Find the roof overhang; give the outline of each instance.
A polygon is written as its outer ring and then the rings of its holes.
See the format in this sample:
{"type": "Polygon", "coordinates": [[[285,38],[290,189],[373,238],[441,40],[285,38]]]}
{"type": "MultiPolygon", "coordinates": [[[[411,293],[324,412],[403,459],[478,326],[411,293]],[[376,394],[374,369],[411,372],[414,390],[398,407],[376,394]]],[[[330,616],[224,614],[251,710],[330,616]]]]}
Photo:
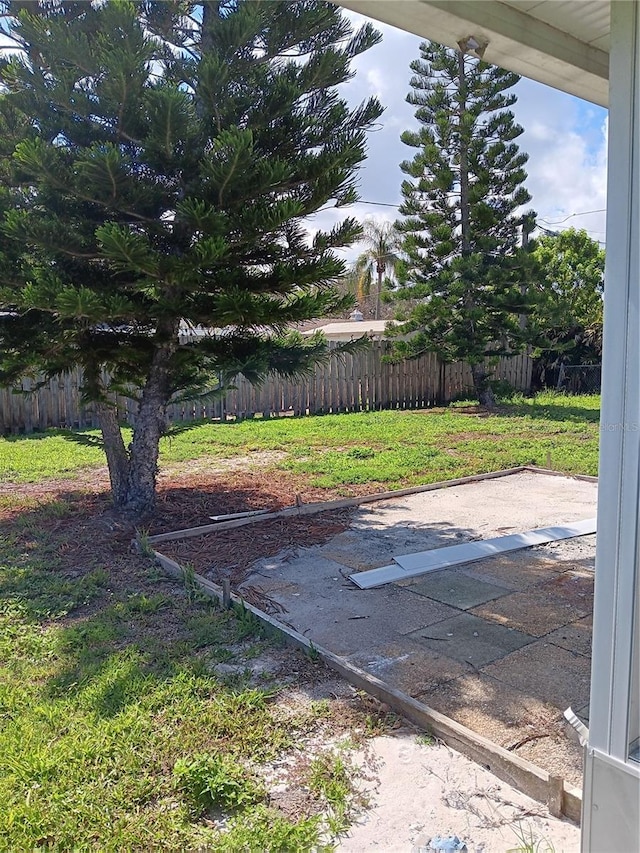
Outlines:
{"type": "Polygon", "coordinates": [[[600,105],[607,106],[608,98],[610,0],[474,0],[335,0],[343,7],[455,49],[460,42],[472,37],[484,47],[484,60],[600,105]]]}

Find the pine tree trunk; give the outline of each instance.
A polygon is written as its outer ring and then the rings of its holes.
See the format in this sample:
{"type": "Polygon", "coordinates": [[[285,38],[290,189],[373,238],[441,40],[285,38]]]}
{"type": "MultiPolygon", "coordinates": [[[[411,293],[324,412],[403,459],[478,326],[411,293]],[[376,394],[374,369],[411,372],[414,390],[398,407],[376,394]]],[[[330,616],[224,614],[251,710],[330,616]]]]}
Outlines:
{"type": "Polygon", "coordinates": [[[459,102],[458,108],[459,148],[460,211],[461,223],[461,252],[463,257],[471,254],[470,235],[469,170],[468,155],[469,144],[468,133],[464,128],[465,118],[467,111],[467,90],[464,54],[460,51],[458,55],[458,80],[459,102]]]}
{"type": "MultiPolygon", "coordinates": [[[[528,246],[531,232],[535,226],[535,220],[533,220],[529,217],[525,216],[522,221],[522,238],[521,247],[526,250],[528,246]]],[[[518,320],[519,328],[522,332],[526,329],[528,319],[527,314],[520,314],[518,320]]],[[[524,300],[527,293],[527,283],[520,284],[520,291],[524,300]]]]}
{"type": "Polygon", "coordinates": [[[121,507],[126,503],[127,495],[127,486],[129,474],[129,460],[118,421],[116,408],[105,403],[100,403],[95,406],[102,435],[105,454],[109,472],[113,502],[116,507],[121,507]]]}
{"type": "Polygon", "coordinates": [[[489,376],[483,364],[472,364],[471,369],[474,386],[474,390],[480,405],[488,409],[492,410],[497,408],[496,400],[492,389],[488,382],[489,376]]]}
{"type": "MultiPolygon", "coordinates": [[[[465,118],[467,111],[467,90],[465,64],[465,58],[463,52],[458,52],[458,91],[459,95],[458,112],[459,142],[460,219],[461,231],[461,254],[463,258],[471,255],[470,214],[469,185],[469,140],[464,130],[465,118]]],[[[475,300],[473,294],[473,283],[465,280],[464,306],[468,319],[468,342],[472,351],[476,341],[476,329],[474,320],[475,300]]],[[[472,370],[474,378],[474,387],[478,395],[484,391],[480,392],[480,386],[476,380],[475,369],[482,365],[473,365],[472,370]]],[[[480,405],[485,405],[481,399],[480,405]]]]}
{"type": "Polygon", "coordinates": [[[131,517],[140,517],[152,512],[155,507],[157,467],[160,439],[165,429],[165,420],[166,408],[170,395],[168,370],[174,347],[171,341],[157,348],[154,354],[148,378],[144,387],[135,425],[133,439],[130,450],[129,468],[125,502],[122,508],[131,517]]]}

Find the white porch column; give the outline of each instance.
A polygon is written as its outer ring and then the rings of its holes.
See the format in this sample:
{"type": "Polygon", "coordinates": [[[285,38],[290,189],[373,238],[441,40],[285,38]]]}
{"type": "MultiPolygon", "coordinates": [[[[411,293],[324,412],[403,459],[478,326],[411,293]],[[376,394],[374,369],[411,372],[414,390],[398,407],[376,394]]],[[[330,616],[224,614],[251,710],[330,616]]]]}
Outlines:
{"type": "Polygon", "coordinates": [[[640,70],[640,1],[612,0],[611,11],[607,244],[605,279],[604,344],[593,648],[588,748],[586,752],[582,842],[583,853],[638,850],[640,836],[640,765],[630,755],[640,733],[638,704],[639,674],[640,579],[638,570],[640,550],[640,70]]]}

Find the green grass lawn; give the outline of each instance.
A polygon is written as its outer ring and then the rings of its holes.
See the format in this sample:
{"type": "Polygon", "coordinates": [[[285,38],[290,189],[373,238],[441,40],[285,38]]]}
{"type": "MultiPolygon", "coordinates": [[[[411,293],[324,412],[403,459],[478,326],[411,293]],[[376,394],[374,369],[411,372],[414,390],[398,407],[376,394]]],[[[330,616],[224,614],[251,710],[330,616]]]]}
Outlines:
{"type": "Polygon", "coordinates": [[[188,584],[178,584],[161,575],[149,558],[128,553],[127,537],[114,541],[97,522],[107,502],[86,506],[78,495],[29,507],[4,505],[0,528],[0,851],[185,851],[208,850],[257,853],[334,849],[330,842],[348,824],[351,796],[348,749],[339,747],[340,736],[350,737],[350,726],[375,727],[375,719],[355,710],[347,723],[342,706],[337,726],[333,721],[335,703],[326,699],[297,707],[281,706],[279,697],[287,688],[281,677],[251,677],[244,663],[269,650],[287,654],[287,677],[299,667],[298,688],[324,677],[321,665],[273,645],[253,616],[220,610],[188,584]],[[297,786],[306,791],[310,807],[294,816],[270,806],[260,768],[285,759],[302,767],[297,786]],[[309,762],[306,738],[318,744],[328,741],[333,745],[309,762]],[[215,665],[241,663],[236,675],[220,676],[215,665]],[[214,820],[224,814],[227,831],[221,834],[214,820]]]}
{"type": "MultiPolygon", "coordinates": [[[[442,411],[392,411],[195,425],[162,440],[160,465],[208,457],[216,460],[261,451],[278,451],[282,456],[279,467],[308,476],[310,485],[331,488],[349,484],[384,483],[387,487],[434,481],[523,464],[546,465],[550,456],[553,468],[569,473],[597,474],[597,456],[600,397],[594,396],[571,397],[547,394],[505,405],[497,415],[486,417],[460,414],[455,407],[442,411]]],[[[0,481],[33,482],[46,478],[73,477],[79,470],[105,464],[96,431],[73,433],[57,430],[36,436],[0,438],[0,481]]]]}

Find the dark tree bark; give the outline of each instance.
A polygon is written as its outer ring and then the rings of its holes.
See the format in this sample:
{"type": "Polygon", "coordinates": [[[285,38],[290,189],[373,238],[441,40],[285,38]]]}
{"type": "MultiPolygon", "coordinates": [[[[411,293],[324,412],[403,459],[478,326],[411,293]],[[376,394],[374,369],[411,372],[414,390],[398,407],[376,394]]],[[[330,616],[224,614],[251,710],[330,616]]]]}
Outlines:
{"type": "Polygon", "coordinates": [[[117,415],[117,409],[106,403],[97,403],[96,408],[103,439],[104,450],[106,455],[114,504],[118,507],[125,505],[127,497],[127,492],[129,472],[129,457],[123,440],[117,415]]]}
{"type": "Polygon", "coordinates": [[[375,315],[374,319],[378,320],[380,317],[381,297],[381,293],[383,282],[383,278],[386,271],[386,262],[379,260],[376,265],[377,277],[377,285],[375,309],[375,315]]]}
{"type": "Polygon", "coordinates": [[[154,354],[147,381],[144,387],[135,424],[133,439],[130,450],[126,497],[121,507],[131,517],[140,517],[152,512],[155,507],[155,495],[159,450],[159,441],[166,428],[166,408],[171,395],[169,380],[170,363],[176,344],[169,343],[157,348],[154,354]]]}
{"type": "Polygon", "coordinates": [[[488,381],[489,375],[485,367],[481,364],[476,363],[471,366],[472,375],[475,392],[481,406],[491,410],[496,409],[497,405],[494,393],[488,381]]]}
{"type": "Polygon", "coordinates": [[[154,511],[160,437],[164,434],[166,423],[166,408],[171,395],[170,382],[170,363],[176,347],[175,341],[170,340],[157,347],[153,357],[147,381],[143,389],[133,431],[133,439],[129,449],[125,447],[115,407],[105,403],[98,404],[97,409],[109,471],[113,501],[115,508],[134,520],[149,514],[154,511]]]}

